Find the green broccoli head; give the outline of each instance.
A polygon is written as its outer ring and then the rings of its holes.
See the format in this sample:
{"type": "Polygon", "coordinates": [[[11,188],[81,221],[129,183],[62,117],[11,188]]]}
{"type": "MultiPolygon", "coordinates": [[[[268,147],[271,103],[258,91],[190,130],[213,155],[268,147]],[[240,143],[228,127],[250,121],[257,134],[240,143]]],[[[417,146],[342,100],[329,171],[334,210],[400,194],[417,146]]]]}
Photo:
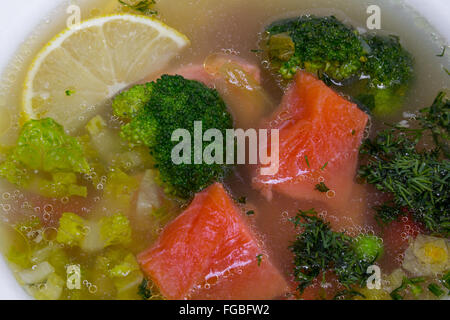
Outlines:
{"type": "Polygon", "coordinates": [[[114,100],[112,105],[114,114],[119,117],[124,118],[130,119],[149,102],[149,98],[151,94],[152,90],[152,83],[149,83],[141,85],[137,85],[128,90],[123,92],[117,96],[114,100]]]}
{"type": "MultiPolygon", "coordinates": [[[[188,200],[192,195],[225,176],[229,170],[229,166],[218,164],[174,164],[172,160],[172,150],[178,143],[171,140],[174,131],[178,129],[186,129],[194,138],[194,122],[201,121],[203,131],[210,129],[218,129],[225,137],[225,129],[233,129],[233,121],[223,100],[216,90],[210,88],[199,82],[186,79],[180,76],[173,76],[165,75],[151,85],[152,89],[146,105],[138,111],[129,123],[122,127],[122,137],[134,144],[142,144],[148,147],[158,173],[157,180],[165,189],[166,193],[188,200]]],[[[195,154],[192,146],[191,155],[195,154]]]]}
{"type": "Polygon", "coordinates": [[[276,22],[267,28],[268,40],[268,53],[272,64],[285,79],[291,79],[299,68],[315,73],[323,73],[337,81],[345,80],[357,74],[365,61],[365,53],[357,31],[351,27],[347,26],[339,21],[334,16],[326,17],[304,16],[296,18],[276,22]]]}
{"type": "Polygon", "coordinates": [[[408,85],[413,75],[413,60],[411,56],[401,45],[398,37],[392,36],[386,37],[372,34],[368,34],[364,38],[371,50],[367,57],[367,61],[364,65],[364,72],[370,77],[369,84],[371,87],[382,88],[389,88],[408,85]]]}
{"type": "Polygon", "coordinates": [[[366,96],[373,96],[372,112],[376,115],[387,115],[401,108],[406,94],[413,76],[413,60],[411,56],[401,45],[398,37],[392,36],[387,37],[371,34],[367,34],[364,38],[370,48],[370,52],[367,57],[367,61],[364,65],[363,72],[368,78],[368,87],[366,96]]]}

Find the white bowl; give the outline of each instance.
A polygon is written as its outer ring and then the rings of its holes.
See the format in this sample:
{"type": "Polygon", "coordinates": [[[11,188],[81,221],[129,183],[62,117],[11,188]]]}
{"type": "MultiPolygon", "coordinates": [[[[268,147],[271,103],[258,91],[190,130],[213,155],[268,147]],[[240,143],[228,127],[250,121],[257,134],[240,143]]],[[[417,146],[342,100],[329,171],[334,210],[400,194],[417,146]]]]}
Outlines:
{"type": "MultiPolygon", "coordinates": [[[[49,12],[58,5],[70,2],[66,0],[28,0],[26,1],[4,1],[0,14],[0,43],[2,48],[0,51],[0,75],[20,45],[49,12]]],[[[450,22],[448,18],[450,11],[450,1],[446,0],[404,0],[403,2],[411,6],[418,11],[448,42],[450,39],[450,22]]],[[[2,257],[0,257],[0,299],[4,300],[21,299],[29,299],[29,297],[17,283],[2,257]]],[[[401,0],[390,0],[396,2],[402,2],[401,0]]]]}

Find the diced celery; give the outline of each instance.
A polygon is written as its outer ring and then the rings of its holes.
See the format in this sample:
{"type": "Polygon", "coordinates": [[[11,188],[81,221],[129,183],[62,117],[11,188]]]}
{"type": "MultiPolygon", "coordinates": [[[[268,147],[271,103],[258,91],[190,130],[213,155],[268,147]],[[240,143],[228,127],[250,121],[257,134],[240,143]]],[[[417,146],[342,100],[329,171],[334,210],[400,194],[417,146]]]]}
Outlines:
{"type": "Polygon", "coordinates": [[[101,250],[105,247],[105,241],[101,238],[100,231],[100,225],[98,222],[94,221],[88,221],[87,226],[89,230],[81,244],[81,248],[83,251],[90,252],[95,252],[101,250]]]}
{"type": "Polygon", "coordinates": [[[65,283],[63,279],[54,273],[49,276],[47,282],[43,283],[29,287],[30,292],[36,299],[41,300],[58,300],[61,296],[63,292],[64,285],[65,283]]]}
{"type": "Polygon", "coordinates": [[[140,270],[139,264],[138,264],[134,255],[130,253],[125,258],[123,262],[115,266],[111,269],[109,271],[109,276],[115,278],[122,277],[126,277],[132,273],[133,271],[137,271],[140,270]]]}
{"type": "Polygon", "coordinates": [[[58,229],[56,241],[60,243],[70,246],[80,245],[88,231],[86,227],[86,221],[79,216],[73,213],[64,213],[60,219],[60,225],[58,229]]]}
{"type": "Polygon", "coordinates": [[[107,183],[104,190],[105,191],[105,195],[108,199],[112,199],[128,207],[130,203],[131,198],[133,194],[137,189],[139,185],[137,179],[128,175],[119,169],[115,169],[110,172],[108,176],[107,183]]]}
{"type": "Polygon", "coordinates": [[[105,246],[118,245],[127,245],[132,241],[131,234],[132,233],[130,223],[128,219],[123,213],[118,213],[113,216],[109,217],[105,217],[100,220],[100,234],[102,239],[105,243],[105,246]]]}
{"type": "Polygon", "coordinates": [[[106,127],[107,125],[103,118],[99,115],[97,115],[89,121],[85,128],[91,136],[96,136],[100,134],[106,127]]]}
{"type": "Polygon", "coordinates": [[[30,269],[27,269],[22,271],[18,273],[18,277],[21,282],[25,284],[36,284],[45,281],[55,270],[49,263],[45,261],[34,266],[30,269]]]}

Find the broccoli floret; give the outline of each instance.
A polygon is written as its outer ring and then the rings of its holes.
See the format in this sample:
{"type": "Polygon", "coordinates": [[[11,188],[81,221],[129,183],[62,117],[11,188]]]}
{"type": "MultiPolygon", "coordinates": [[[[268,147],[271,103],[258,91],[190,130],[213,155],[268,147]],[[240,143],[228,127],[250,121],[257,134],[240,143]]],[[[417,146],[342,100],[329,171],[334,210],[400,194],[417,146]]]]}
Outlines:
{"type": "Polygon", "coordinates": [[[345,80],[357,74],[365,61],[365,53],[357,30],[340,22],[334,16],[326,17],[302,16],[300,17],[276,22],[267,28],[268,40],[268,53],[273,67],[277,69],[284,79],[291,79],[299,68],[315,73],[323,73],[337,81],[345,80]]]}
{"type": "Polygon", "coordinates": [[[148,83],[141,85],[137,85],[128,90],[121,93],[114,99],[112,107],[115,115],[121,118],[131,119],[139,110],[143,109],[145,105],[149,102],[152,89],[152,83],[148,83]]]}
{"type": "Polygon", "coordinates": [[[364,38],[371,50],[367,57],[367,61],[364,65],[364,72],[370,76],[369,85],[373,87],[391,88],[397,86],[407,85],[412,78],[413,72],[413,61],[411,56],[401,45],[398,37],[393,36],[385,37],[368,33],[364,38]]]}
{"type": "Polygon", "coordinates": [[[118,213],[110,217],[105,217],[100,220],[100,234],[102,241],[104,241],[106,247],[113,245],[128,245],[132,240],[131,236],[132,232],[129,220],[123,213],[118,213]]]}
{"type": "Polygon", "coordinates": [[[398,37],[392,36],[386,37],[372,34],[368,34],[364,38],[370,48],[370,52],[367,56],[367,61],[364,65],[363,72],[368,78],[368,91],[365,95],[371,95],[373,98],[372,112],[377,115],[387,115],[398,109],[402,106],[405,94],[406,94],[410,83],[413,77],[413,60],[411,56],[401,45],[398,37]]]}
{"type": "Polygon", "coordinates": [[[210,129],[218,129],[225,137],[225,129],[233,129],[233,121],[224,102],[216,90],[210,88],[199,82],[186,79],[180,76],[173,76],[165,75],[151,85],[151,92],[147,104],[133,116],[131,122],[122,127],[121,136],[134,144],[143,144],[149,148],[157,173],[157,180],[164,188],[167,193],[187,200],[194,194],[205,188],[216,180],[220,180],[229,172],[229,166],[217,164],[174,164],[172,160],[172,150],[179,142],[171,141],[173,132],[178,129],[187,129],[194,138],[194,121],[201,121],[203,131],[210,129]]]}
{"type": "Polygon", "coordinates": [[[63,214],[59,221],[60,224],[58,229],[56,238],[57,242],[70,246],[80,246],[86,235],[88,231],[86,221],[81,217],[76,214],[72,213],[63,213],[63,214]]]}
{"type": "Polygon", "coordinates": [[[10,152],[6,161],[0,165],[0,176],[6,179],[10,182],[19,186],[29,188],[38,187],[37,192],[48,197],[59,197],[77,195],[82,196],[86,196],[87,191],[85,187],[77,185],[76,173],[88,173],[90,169],[82,147],[77,139],[66,134],[63,127],[50,118],[39,120],[31,120],[26,123],[22,129],[16,145],[10,152]],[[49,181],[35,174],[36,171],[52,175],[53,180],[49,181]]]}

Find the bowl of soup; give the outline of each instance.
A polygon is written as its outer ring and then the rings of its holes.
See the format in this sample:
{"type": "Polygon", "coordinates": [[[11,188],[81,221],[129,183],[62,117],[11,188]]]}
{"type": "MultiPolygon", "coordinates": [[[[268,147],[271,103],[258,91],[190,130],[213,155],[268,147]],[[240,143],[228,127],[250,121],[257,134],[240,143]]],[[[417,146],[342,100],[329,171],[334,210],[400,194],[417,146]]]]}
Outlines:
{"type": "Polygon", "coordinates": [[[0,62],[0,248],[1,298],[53,300],[314,300],[318,299],[367,300],[448,300],[450,287],[449,144],[449,101],[448,4],[444,1],[333,1],[232,1],[200,0],[190,3],[173,0],[142,1],[136,0],[33,1],[3,5],[0,62]]]}

